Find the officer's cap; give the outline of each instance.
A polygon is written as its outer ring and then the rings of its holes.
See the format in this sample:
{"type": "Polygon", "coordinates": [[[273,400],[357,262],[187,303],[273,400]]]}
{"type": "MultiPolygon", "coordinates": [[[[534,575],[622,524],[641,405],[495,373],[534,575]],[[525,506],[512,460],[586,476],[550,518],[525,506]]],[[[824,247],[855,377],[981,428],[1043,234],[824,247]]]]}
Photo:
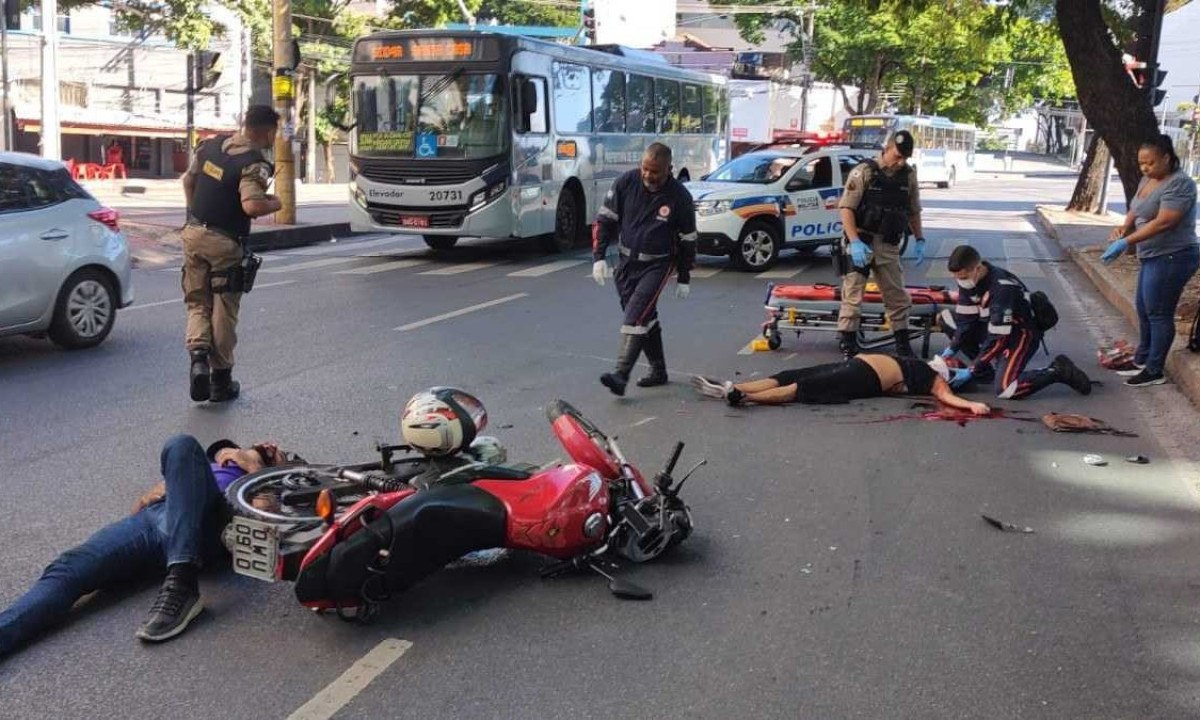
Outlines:
{"type": "Polygon", "coordinates": [[[899,130],[891,137],[891,142],[895,144],[897,148],[903,157],[908,158],[912,156],[914,149],[914,140],[912,134],[905,130],[899,130]]]}

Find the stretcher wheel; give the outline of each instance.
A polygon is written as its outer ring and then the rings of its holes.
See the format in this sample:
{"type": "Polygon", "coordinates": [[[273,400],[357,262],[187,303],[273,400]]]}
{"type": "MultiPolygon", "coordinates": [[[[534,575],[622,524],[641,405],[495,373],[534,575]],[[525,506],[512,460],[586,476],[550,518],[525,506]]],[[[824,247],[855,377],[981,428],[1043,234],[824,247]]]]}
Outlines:
{"type": "Polygon", "coordinates": [[[778,331],[766,333],[766,336],[768,344],[768,348],[773,351],[777,350],[781,347],[782,341],[781,335],[778,331]]]}

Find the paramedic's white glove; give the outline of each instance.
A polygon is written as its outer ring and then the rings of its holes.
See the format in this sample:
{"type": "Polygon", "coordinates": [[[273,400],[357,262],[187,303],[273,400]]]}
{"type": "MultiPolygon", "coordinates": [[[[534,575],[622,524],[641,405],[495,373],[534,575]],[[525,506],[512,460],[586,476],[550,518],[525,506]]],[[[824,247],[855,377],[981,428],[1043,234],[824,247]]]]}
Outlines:
{"type": "Polygon", "coordinates": [[[605,284],[605,278],[611,276],[611,271],[606,261],[604,260],[599,260],[594,262],[592,270],[592,277],[599,286],[603,287],[605,284]]]}
{"type": "Polygon", "coordinates": [[[677,283],[675,293],[676,298],[681,299],[687,299],[690,294],[690,285],[683,283],[677,283]]]}

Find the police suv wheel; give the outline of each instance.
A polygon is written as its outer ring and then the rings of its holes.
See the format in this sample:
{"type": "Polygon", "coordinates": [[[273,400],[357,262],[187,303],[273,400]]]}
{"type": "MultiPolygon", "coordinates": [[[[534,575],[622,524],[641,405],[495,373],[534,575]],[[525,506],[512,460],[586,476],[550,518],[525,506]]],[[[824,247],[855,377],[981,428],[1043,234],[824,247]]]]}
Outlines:
{"type": "Polygon", "coordinates": [[[454,247],[459,237],[451,236],[442,236],[426,235],[422,237],[424,241],[433,251],[442,252],[447,251],[454,247]]]}
{"type": "Polygon", "coordinates": [[[745,224],[731,256],[734,263],[739,269],[751,272],[760,272],[770,269],[778,259],[782,243],[777,229],[767,220],[752,220],[745,224]]]}
{"type": "Polygon", "coordinates": [[[52,342],[61,347],[70,350],[92,347],[102,342],[110,332],[114,324],[117,306],[116,295],[107,276],[98,270],[85,268],[71,275],[61,288],[55,308],[52,323],[47,333],[52,342]]]}

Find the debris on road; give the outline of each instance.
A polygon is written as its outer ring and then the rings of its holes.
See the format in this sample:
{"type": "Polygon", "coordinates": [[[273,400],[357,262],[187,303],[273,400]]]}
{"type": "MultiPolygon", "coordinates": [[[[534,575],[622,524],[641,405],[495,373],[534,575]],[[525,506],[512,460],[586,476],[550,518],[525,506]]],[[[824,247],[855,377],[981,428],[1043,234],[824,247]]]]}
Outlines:
{"type": "Polygon", "coordinates": [[[1119,340],[1110,345],[1101,345],[1097,351],[1098,361],[1102,368],[1117,371],[1127,370],[1135,368],[1134,361],[1134,349],[1127,341],[1119,340]]]}
{"type": "Polygon", "coordinates": [[[1126,462],[1129,462],[1135,464],[1147,464],[1150,462],[1149,458],[1143,455],[1133,455],[1125,458],[1126,462]]]}
{"type": "Polygon", "coordinates": [[[1139,437],[1136,433],[1116,429],[1101,420],[1083,415],[1051,412],[1042,417],[1042,421],[1045,426],[1055,432],[1102,434],[1123,437],[1139,437]]]}
{"type": "Polygon", "coordinates": [[[1035,531],[1030,527],[1021,527],[1011,523],[1006,522],[981,514],[982,519],[997,529],[1006,532],[1014,532],[1026,534],[1033,534],[1035,531]]]}
{"type": "Polygon", "coordinates": [[[1083,461],[1087,464],[1093,466],[1105,466],[1109,463],[1101,456],[1096,454],[1089,454],[1084,456],[1083,461]]]}

